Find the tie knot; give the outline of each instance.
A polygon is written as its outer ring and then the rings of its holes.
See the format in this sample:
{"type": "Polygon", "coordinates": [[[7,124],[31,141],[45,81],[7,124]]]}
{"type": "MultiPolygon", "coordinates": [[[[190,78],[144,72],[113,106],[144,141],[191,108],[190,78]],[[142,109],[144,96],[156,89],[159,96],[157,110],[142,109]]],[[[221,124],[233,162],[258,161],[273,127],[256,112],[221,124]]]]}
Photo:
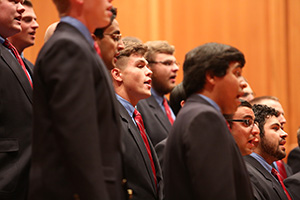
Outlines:
{"type": "Polygon", "coordinates": [[[141,115],[136,108],[134,111],[134,117],[137,116],[141,116],[141,115]]]}
{"type": "Polygon", "coordinates": [[[4,46],[10,49],[14,47],[12,45],[6,38],[3,44],[4,46]]]}

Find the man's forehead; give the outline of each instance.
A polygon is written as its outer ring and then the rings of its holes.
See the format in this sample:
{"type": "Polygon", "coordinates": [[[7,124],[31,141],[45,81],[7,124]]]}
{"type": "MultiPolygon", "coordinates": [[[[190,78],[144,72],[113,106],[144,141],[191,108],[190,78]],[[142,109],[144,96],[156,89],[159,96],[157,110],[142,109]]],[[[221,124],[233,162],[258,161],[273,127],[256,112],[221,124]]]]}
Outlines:
{"type": "Polygon", "coordinates": [[[264,99],[266,100],[262,100],[259,104],[267,105],[268,106],[273,108],[278,111],[283,113],[284,111],[281,104],[280,103],[280,102],[270,99],[264,99]]]}
{"type": "Polygon", "coordinates": [[[120,33],[120,29],[118,23],[114,20],[110,26],[105,29],[104,33],[118,33],[119,34],[120,33]]]}
{"type": "Polygon", "coordinates": [[[254,118],[254,113],[252,109],[248,107],[244,106],[240,106],[240,108],[239,106],[236,112],[235,111],[234,117],[242,117],[240,118],[249,117],[254,118]]]}
{"type": "Polygon", "coordinates": [[[265,127],[267,124],[268,126],[277,125],[280,127],[281,125],[277,117],[273,115],[268,117],[267,117],[265,121],[266,121],[265,123],[265,127]]]}

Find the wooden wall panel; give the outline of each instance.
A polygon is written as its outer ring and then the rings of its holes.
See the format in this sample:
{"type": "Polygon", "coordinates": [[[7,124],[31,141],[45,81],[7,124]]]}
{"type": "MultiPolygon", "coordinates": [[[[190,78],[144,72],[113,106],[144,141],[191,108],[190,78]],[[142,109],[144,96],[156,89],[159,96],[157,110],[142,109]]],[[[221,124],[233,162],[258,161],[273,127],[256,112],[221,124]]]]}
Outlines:
{"type": "MultiPolygon", "coordinates": [[[[246,65],[244,69],[244,75],[249,81],[257,96],[266,95],[273,95],[279,98],[285,110],[288,123],[285,130],[289,133],[288,144],[288,151],[296,145],[296,131],[300,123],[300,107],[298,103],[300,97],[299,88],[300,60],[298,54],[300,50],[300,13],[300,0],[188,0],[184,1],[178,0],[116,0],[112,2],[118,9],[118,16],[117,16],[123,36],[136,36],[145,42],[149,40],[167,40],[176,47],[176,56],[179,62],[183,63],[185,54],[193,48],[207,42],[219,42],[233,45],[242,51],[246,57],[246,65]]],[[[43,43],[44,32],[49,24],[58,20],[57,13],[51,0],[33,0],[40,27],[38,31],[36,45],[26,50],[25,54],[31,61],[35,61],[37,54],[43,43]]],[[[183,73],[180,68],[177,84],[182,81],[183,73]]]]}

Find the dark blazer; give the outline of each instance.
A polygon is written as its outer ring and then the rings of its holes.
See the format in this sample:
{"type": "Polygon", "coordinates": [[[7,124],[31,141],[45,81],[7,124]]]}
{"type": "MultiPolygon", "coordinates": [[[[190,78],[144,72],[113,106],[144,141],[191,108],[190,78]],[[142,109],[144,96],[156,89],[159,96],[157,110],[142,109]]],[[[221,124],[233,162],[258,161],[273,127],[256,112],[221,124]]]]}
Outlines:
{"type": "Polygon", "coordinates": [[[54,34],[43,47],[38,56],[34,70],[34,79],[33,108],[34,116],[32,165],[30,177],[30,200],[48,200],[59,199],[63,200],[76,199],[86,200],[113,199],[124,199],[121,181],[123,177],[123,170],[121,146],[120,123],[117,110],[117,102],[107,70],[99,56],[91,45],[77,29],[66,23],[59,23],[54,34]]]}
{"type": "Polygon", "coordinates": [[[32,63],[28,60],[25,58],[23,58],[24,63],[27,69],[31,72],[31,76],[34,74],[32,74],[34,66],[33,63],[32,63]]]}
{"type": "Polygon", "coordinates": [[[268,200],[273,199],[271,200],[282,199],[287,199],[287,197],[284,192],[280,184],[275,178],[275,177],[266,170],[256,159],[249,155],[248,156],[244,156],[244,161],[245,159],[246,164],[253,187],[255,199],[263,199],[268,200]]]}
{"type": "MultiPolygon", "coordinates": [[[[14,56],[9,51],[9,50],[0,43],[0,200],[25,200],[28,192],[29,173],[31,150],[32,116],[32,89],[28,80],[22,68],[14,56]]],[[[32,75],[31,69],[28,69],[29,73],[32,75]]]]}
{"type": "Polygon", "coordinates": [[[252,189],[246,168],[243,159],[237,146],[227,126],[223,115],[204,99],[197,94],[193,94],[187,100],[184,106],[180,111],[172,128],[166,144],[163,164],[164,182],[166,200],[186,200],[207,199],[212,200],[216,199],[229,200],[242,200],[252,199],[252,189]]]}
{"type": "Polygon", "coordinates": [[[300,148],[298,147],[295,148],[291,151],[290,152],[288,156],[287,162],[288,164],[292,169],[293,173],[296,173],[300,171],[300,148]]]}
{"type": "Polygon", "coordinates": [[[153,146],[149,138],[148,138],[151,151],[153,157],[153,161],[155,166],[157,179],[158,189],[157,187],[158,192],[156,192],[155,184],[153,174],[149,157],[144,143],[138,128],[134,123],[128,113],[126,109],[119,102],[121,123],[123,132],[122,135],[122,140],[125,146],[124,159],[125,172],[128,183],[128,188],[133,189],[133,198],[130,200],[161,200],[162,198],[163,184],[161,168],[156,154],[153,146]]]}
{"type": "Polygon", "coordinates": [[[167,138],[166,138],[160,142],[157,144],[156,143],[155,149],[160,163],[161,167],[163,166],[164,154],[166,144],[167,140],[167,138]]]}
{"type": "Polygon", "coordinates": [[[165,113],[160,107],[154,97],[155,96],[150,96],[149,98],[138,101],[140,102],[137,104],[137,108],[141,114],[144,122],[145,128],[154,146],[161,141],[167,137],[172,126],[168,119],[167,115],[165,113]]]}
{"type": "Polygon", "coordinates": [[[294,200],[300,200],[300,172],[297,172],[297,173],[285,179],[284,182],[285,185],[294,200]]]}

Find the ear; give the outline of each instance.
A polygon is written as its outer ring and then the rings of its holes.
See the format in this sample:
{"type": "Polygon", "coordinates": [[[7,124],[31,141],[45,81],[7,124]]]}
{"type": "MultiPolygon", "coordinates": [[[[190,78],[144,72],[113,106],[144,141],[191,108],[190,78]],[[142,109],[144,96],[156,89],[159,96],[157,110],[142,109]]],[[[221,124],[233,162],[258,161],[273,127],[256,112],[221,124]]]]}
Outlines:
{"type": "Polygon", "coordinates": [[[115,67],[115,69],[114,67],[111,71],[111,75],[114,81],[119,82],[123,82],[121,71],[121,70],[115,67]]]}
{"type": "Polygon", "coordinates": [[[95,41],[97,37],[92,33],[91,34],[91,35],[94,41],[95,41]]]}
{"type": "Polygon", "coordinates": [[[206,75],[206,84],[215,85],[216,81],[216,76],[214,76],[212,72],[208,71],[208,73],[207,71],[205,77],[206,75]]]}

